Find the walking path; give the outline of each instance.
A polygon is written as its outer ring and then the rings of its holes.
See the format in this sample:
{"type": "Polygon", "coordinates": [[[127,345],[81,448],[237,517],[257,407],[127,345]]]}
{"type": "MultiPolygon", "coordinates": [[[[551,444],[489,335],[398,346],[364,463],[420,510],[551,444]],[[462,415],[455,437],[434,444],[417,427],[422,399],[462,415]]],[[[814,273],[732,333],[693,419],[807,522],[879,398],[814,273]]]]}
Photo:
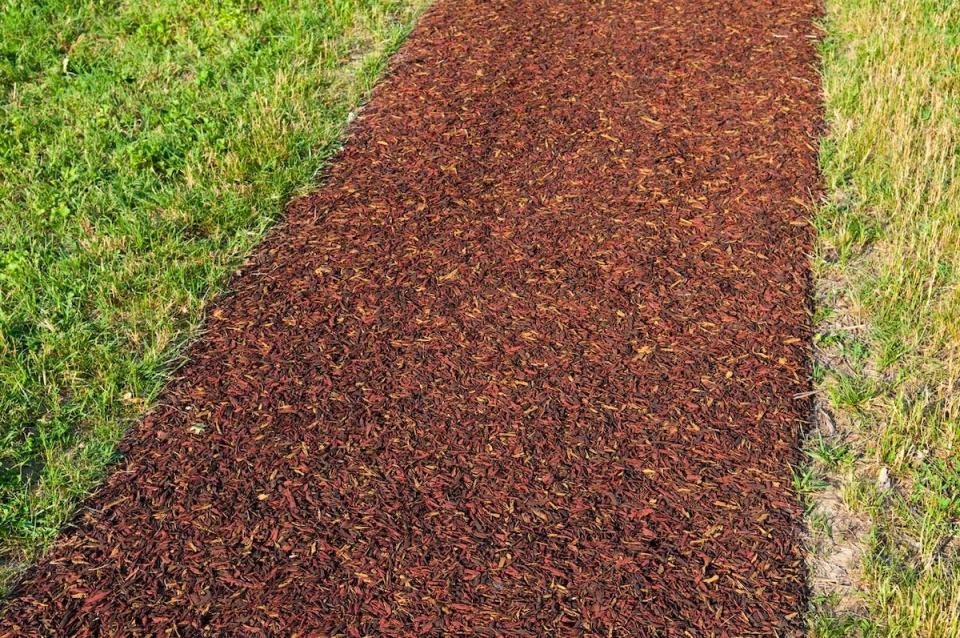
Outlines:
{"type": "Polygon", "coordinates": [[[798,634],[805,601],[798,507],[789,472],[808,405],[794,396],[806,390],[808,203],[817,187],[815,144],[819,120],[812,0],[439,0],[405,45],[318,192],[290,204],[287,223],[274,232],[232,284],[233,293],[213,306],[206,332],[155,411],[125,439],[123,462],[50,554],[23,577],[0,618],[7,635],[402,635],[784,636],[798,634]]]}

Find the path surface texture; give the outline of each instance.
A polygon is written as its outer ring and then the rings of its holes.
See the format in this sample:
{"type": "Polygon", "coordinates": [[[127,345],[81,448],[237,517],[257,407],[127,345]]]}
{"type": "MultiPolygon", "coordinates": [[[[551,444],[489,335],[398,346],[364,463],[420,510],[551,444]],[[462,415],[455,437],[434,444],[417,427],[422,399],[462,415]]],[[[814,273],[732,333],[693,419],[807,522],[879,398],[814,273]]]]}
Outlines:
{"type": "Polygon", "coordinates": [[[815,149],[819,118],[812,21],[819,7],[809,0],[440,0],[423,19],[362,114],[319,191],[291,203],[286,222],[271,235],[211,309],[207,330],[151,415],[129,432],[118,468],[51,552],[19,581],[0,621],[10,635],[408,635],[795,636],[805,600],[798,506],[789,477],[807,404],[794,396],[806,390],[808,203],[816,188],[815,149]]]}

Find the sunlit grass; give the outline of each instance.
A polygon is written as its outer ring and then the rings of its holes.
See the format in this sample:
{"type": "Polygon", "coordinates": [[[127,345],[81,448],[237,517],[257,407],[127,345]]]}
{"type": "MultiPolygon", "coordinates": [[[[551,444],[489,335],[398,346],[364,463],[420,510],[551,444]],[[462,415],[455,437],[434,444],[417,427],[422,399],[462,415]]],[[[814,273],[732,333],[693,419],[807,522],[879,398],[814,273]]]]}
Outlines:
{"type": "Polygon", "coordinates": [[[168,375],[178,352],[196,331],[205,302],[222,289],[226,277],[278,216],[293,190],[307,187],[335,146],[350,111],[356,109],[382,71],[387,57],[407,32],[425,0],[326,0],[306,3],[278,0],[207,2],[176,0],[102,0],[0,1],[0,556],[8,573],[45,546],[71,514],[76,503],[98,483],[126,426],[148,407],[168,375]]]}
{"type": "Polygon", "coordinates": [[[862,567],[861,613],[846,617],[831,616],[829,600],[811,620],[812,633],[819,636],[850,635],[960,637],[960,554],[954,537],[960,533],[960,468],[957,446],[960,429],[960,13],[960,3],[949,0],[827,0],[826,38],[823,44],[824,83],[829,134],[822,146],[821,163],[829,198],[816,217],[819,239],[814,264],[820,296],[817,314],[823,333],[817,343],[822,354],[817,383],[854,444],[856,461],[846,463],[847,472],[833,474],[851,511],[867,520],[871,530],[862,567]],[[876,484],[884,469],[889,477],[889,488],[876,484]]]}

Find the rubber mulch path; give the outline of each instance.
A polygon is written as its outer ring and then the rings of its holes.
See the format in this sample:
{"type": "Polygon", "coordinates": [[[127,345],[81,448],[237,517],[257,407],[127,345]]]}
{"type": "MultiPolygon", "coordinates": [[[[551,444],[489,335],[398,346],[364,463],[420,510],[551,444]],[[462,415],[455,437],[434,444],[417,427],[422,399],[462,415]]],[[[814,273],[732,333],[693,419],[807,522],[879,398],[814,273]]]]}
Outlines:
{"type": "Polygon", "coordinates": [[[125,459],[50,554],[20,580],[2,616],[7,635],[219,634],[226,635],[483,635],[786,636],[800,633],[806,598],[797,501],[789,474],[808,404],[795,396],[807,390],[809,212],[817,186],[815,142],[820,120],[814,37],[818,3],[806,0],[440,1],[423,19],[357,123],[319,192],[291,203],[286,223],[272,234],[212,309],[206,332],[155,410],[124,439],[125,459]]]}

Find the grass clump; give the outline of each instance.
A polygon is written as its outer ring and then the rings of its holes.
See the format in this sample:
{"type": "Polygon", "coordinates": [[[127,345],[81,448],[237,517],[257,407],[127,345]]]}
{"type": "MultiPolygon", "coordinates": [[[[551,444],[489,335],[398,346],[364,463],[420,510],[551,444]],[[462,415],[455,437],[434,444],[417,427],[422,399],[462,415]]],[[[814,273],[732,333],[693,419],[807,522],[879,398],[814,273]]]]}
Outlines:
{"type": "Polygon", "coordinates": [[[825,451],[819,434],[811,445],[820,470],[836,485],[850,514],[865,521],[864,550],[858,566],[856,600],[840,613],[828,594],[820,600],[810,625],[814,636],[914,636],[952,638],[960,636],[960,469],[957,459],[960,430],[960,3],[944,0],[827,0],[823,64],[828,134],[821,151],[821,164],[829,195],[816,217],[819,239],[813,267],[818,284],[819,327],[817,379],[825,404],[840,426],[835,436],[846,450],[842,473],[835,470],[835,453],[825,451]]]}
{"type": "Polygon", "coordinates": [[[292,0],[237,0],[213,3],[194,0],[54,0],[49,2],[4,0],[0,14],[0,558],[8,575],[43,548],[104,473],[126,424],[141,415],[161,387],[181,346],[196,332],[205,302],[222,289],[226,277],[278,216],[293,191],[308,185],[335,145],[349,113],[358,106],[384,68],[385,60],[409,29],[425,0],[328,0],[303,4],[292,0]]]}

